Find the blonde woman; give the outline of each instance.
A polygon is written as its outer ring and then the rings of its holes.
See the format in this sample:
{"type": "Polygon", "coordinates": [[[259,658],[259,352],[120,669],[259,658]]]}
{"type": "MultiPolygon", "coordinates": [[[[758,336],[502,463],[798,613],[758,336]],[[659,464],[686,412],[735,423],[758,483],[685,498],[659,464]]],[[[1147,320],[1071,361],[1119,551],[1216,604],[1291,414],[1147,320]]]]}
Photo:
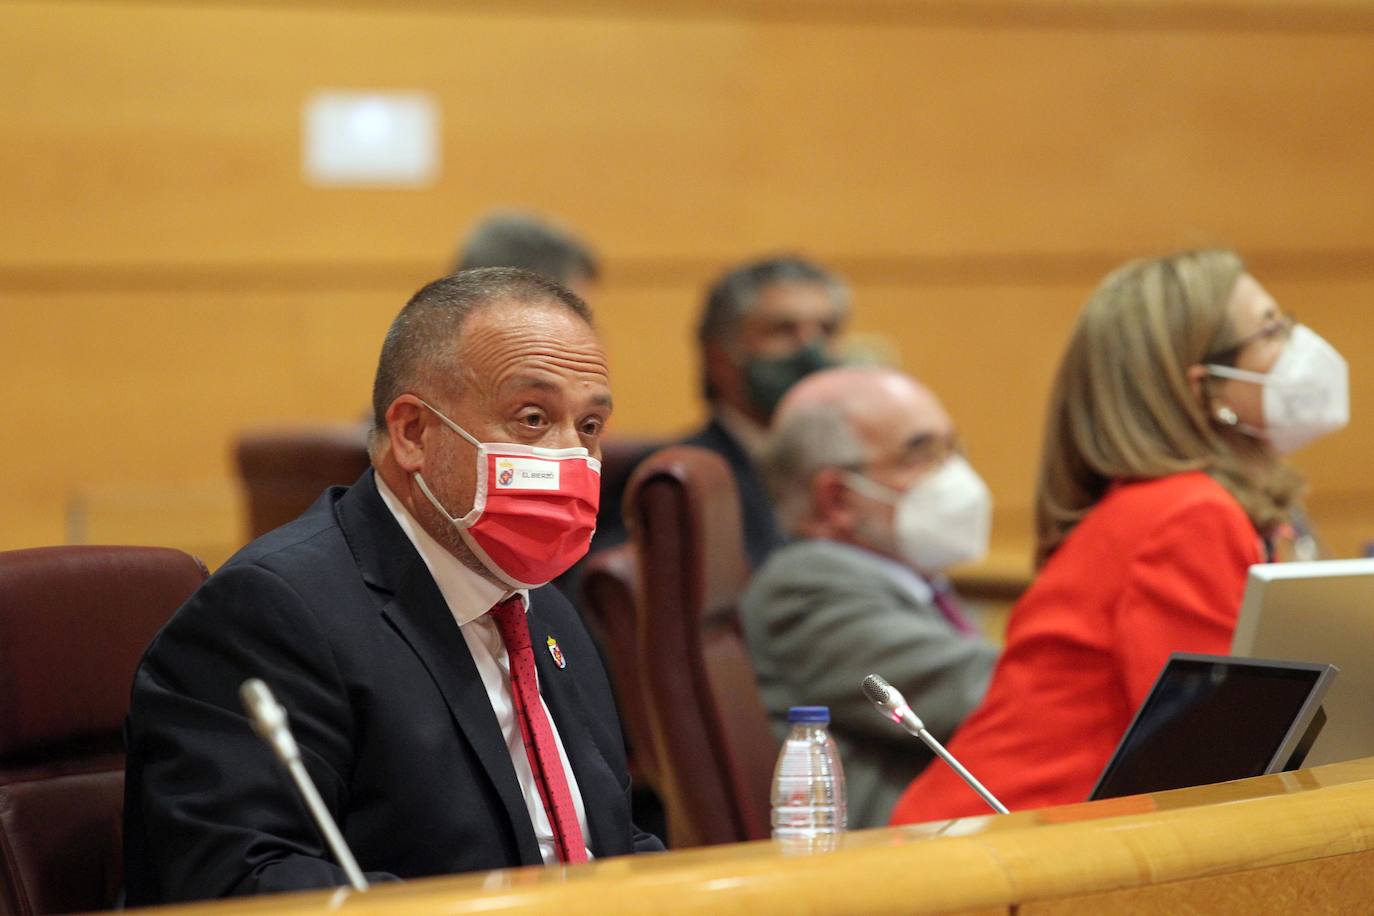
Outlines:
{"type": "MultiPolygon", "coordinates": [[[[1228,652],[1248,566],[1266,560],[1270,540],[1284,523],[1301,485],[1280,455],[1345,424],[1348,413],[1345,363],[1334,349],[1309,329],[1294,323],[1230,251],[1202,251],[1128,264],[1108,277],[1085,305],[1063,358],[1051,395],[1036,501],[1038,578],[1012,611],[1005,648],[984,701],[954,735],[950,750],[1013,810],[1084,801],[1170,652],[1228,652]]],[[[908,788],[893,811],[895,824],[983,813],[987,808],[948,767],[931,766],[908,788]]]]}

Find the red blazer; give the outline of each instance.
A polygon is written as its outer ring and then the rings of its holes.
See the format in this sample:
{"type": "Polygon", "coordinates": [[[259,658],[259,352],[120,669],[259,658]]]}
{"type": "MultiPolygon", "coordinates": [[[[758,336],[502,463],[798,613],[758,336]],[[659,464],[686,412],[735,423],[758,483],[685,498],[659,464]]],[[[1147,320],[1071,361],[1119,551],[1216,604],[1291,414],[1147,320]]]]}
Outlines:
{"type": "MultiPolygon", "coordinates": [[[[1228,653],[1249,566],[1263,560],[1263,545],[1244,511],[1224,488],[1202,472],[1188,472],[1154,480],[1115,485],[1058,548],[1012,612],[1005,647],[984,700],[953,736],[948,749],[1011,810],[1084,801],[1171,652],[1228,653]]],[[[908,823],[988,813],[988,807],[946,766],[936,760],[907,788],[894,809],[892,823],[908,823]]]]}

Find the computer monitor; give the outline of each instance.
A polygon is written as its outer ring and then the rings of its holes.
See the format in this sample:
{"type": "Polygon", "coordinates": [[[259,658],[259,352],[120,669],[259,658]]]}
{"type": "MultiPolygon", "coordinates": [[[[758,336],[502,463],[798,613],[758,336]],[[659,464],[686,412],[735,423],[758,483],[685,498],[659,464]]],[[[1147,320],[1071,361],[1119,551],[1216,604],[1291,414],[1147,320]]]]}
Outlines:
{"type": "Polygon", "coordinates": [[[1321,722],[1321,700],[1337,670],[1331,665],[1177,653],[1170,657],[1093,790],[1090,800],[1169,790],[1266,774],[1298,767],[1321,722]]]}
{"type": "Polygon", "coordinates": [[[1259,564],[1251,567],[1231,650],[1233,654],[1335,664],[1342,672],[1323,703],[1329,721],[1306,760],[1309,766],[1374,756],[1374,663],[1370,662],[1374,639],[1374,559],[1259,564]]]}

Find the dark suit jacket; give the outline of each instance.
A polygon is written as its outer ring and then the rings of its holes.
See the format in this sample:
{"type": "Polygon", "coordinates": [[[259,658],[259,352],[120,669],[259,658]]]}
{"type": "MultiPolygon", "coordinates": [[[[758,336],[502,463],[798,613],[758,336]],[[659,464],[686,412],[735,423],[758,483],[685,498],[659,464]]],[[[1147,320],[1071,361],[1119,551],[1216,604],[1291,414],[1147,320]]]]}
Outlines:
{"type": "MultiPolygon", "coordinates": [[[[250,544],[205,583],[154,639],[135,677],[129,718],[125,824],[126,874],[129,905],[346,884],[284,773],[243,715],[237,691],[244,678],[262,677],[287,710],[308,770],[363,868],[375,877],[409,877],[542,863],[530,819],[500,729],[465,641],[427,568],[381,500],[370,470],[351,489],[331,488],[302,517],[250,544]]],[[[607,678],[586,631],[565,599],[550,587],[533,591],[529,618],[543,696],[557,725],[586,805],[589,847],[597,858],[663,847],[631,824],[623,743],[607,678]],[[561,670],[541,647],[550,634],[561,644],[567,665],[561,670]]]]}
{"type": "Polygon", "coordinates": [[[745,547],[753,569],[759,569],[769,554],[784,543],[767,490],[754,463],[741,446],[714,417],[701,429],[680,444],[704,448],[720,454],[727,462],[733,474],[738,494],[745,547]]]}

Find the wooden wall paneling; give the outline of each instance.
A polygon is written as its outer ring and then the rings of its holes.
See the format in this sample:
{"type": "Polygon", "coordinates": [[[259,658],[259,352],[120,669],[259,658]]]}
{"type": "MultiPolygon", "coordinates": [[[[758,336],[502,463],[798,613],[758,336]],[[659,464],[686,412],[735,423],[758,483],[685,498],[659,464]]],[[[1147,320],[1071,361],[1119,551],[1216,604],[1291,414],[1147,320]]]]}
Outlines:
{"type": "Polygon", "coordinates": [[[152,292],[82,292],[8,297],[0,310],[0,352],[9,400],[6,424],[13,438],[1,461],[15,494],[0,530],[0,550],[65,540],[67,508],[78,503],[87,507],[90,538],[144,542],[154,538],[144,521],[170,518],[181,494],[204,510],[198,525],[176,523],[170,537],[222,558],[240,540],[238,505],[220,494],[231,492],[230,450],[236,431],[260,422],[311,419],[356,419],[365,412],[382,331],[412,290],[298,292],[193,290],[152,292]]]}
{"type": "Polygon", "coordinates": [[[785,21],[760,30],[756,68],[750,71],[753,144],[788,154],[752,159],[750,206],[756,237],[778,243],[801,235],[825,250],[857,255],[1112,251],[1126,253],[1222,240],[1244,247],[1370,247],[1374,209],[1356,204],[1349,192],[1374,182],[1374,133],[1351,129],[1354,112],[1374,112],[1374,34],[1249,33],[1117,30],[1103,25],[1059,30],[785,21]]]}
{"type": "Polygon", "coordinates": [[[1355,416],[1351,429],[1297,456],[1314,487],[1314,512],[1343,514],[1342,550],[1355,549],[1370,492],[1363,461],[1374,435],[1361,407],[1371,399],[1367,321],[1374,286],[1373,183],[1374,15],[1358,4],[1197,5],[1175,0],[1100,5],[1070,2],[820,3],[608,2],[560,5],[409,1],[380,7],[341,0],[283,3],[28,2],[0,5],[7,52],[0,60],[0,349],[13,441],[0,468],[16,485],[0,547],[54,541],[72,494],[109,486],[226,480],[232,432],[248,423],[287,418],[353,419],[365,408],[381,330],[410,292],[448,265],[455,239],[474,214],[496,203],[533,203],[565,217],[597,242],[609,265],[599,312],[618,394],[616,430],[667,435],[700,421],[692,328],[704,285],[723,265],[765,250],[800,249],[841,267],[856,287],[855,329],[889,337],[902,365],[931,384],[951,408],[999,502],[998,531],[1025,530],[1048,381],[1077,307],[1105,271],[1127,256],[1222,239],[1252,257],[1259,277],[1351,357],[1355,416]],[[319,87],[427,89],[441,101],[445,157],[441,180],[428,190],[316,190],[299,177],[299,107],[319,87]],[[39,446],[61,426],[63,447],[39,446]]]}
{"type": "Polygon", "coordinates": [[[446,258],[457,227],[491,201],[537,202],[586,226],[606,247],[630,257],[708,255],[729,258],[756,247],[799,244],[840,254],[1135,251],[1221,238],[1245,247],[1368,248],[1374,214],[1349,196],[1374,176],[1374,135],[1353,128],[1374,108],[1374,34],[1114,29],[1091,16],[1083,28],[985,27],[635,14],[626,9],[572,16],[407,4],[364,12],[355,6],[30,3],[9,4],[2,14],[23,40],[3,67],[9,89],[0,105],[0,188],[26,219],[0,236],[3,262],[348,263],[446,258]],[[443,107],[444,174],[435,188],[422,191],[318,191],[299,181],[300,103],[320,87],[421,88],[435,93],[443,107]]]}
{"type": "Polygon", "coordinates": [[[6,29],[24,37],[0,65],[7,86],[0,107],[0,192],[25,220],[0,227],[0,264],[114,263],[287,265],[322,261],[340,266],[425,258],[444,266],[460,228],[493,202],[538,204],[573,221],[608,248],[651,256],[687,251],[735,223],[741,111],[735,87],[748,64],[737,23],[626,16],[507,14],[440,8],[29,2],[0,9],[6,29]],[[442,110],[443,173],[435,187],[421,190],[319,190],[300,180],[300,109],[308,94],[322,88],[422,89],[435,94],[442,110]]]}
{"type": "Polygon", "coordinates": [[[608,431],[612,434],[663,436],[689,432],[705,419],[705,411],[699,395],[698,354],[694,330],[708,276],[697,283],[669,283],[662,286],[608,287],[593,303],[610,367],[615,409],[608,431]]]}

